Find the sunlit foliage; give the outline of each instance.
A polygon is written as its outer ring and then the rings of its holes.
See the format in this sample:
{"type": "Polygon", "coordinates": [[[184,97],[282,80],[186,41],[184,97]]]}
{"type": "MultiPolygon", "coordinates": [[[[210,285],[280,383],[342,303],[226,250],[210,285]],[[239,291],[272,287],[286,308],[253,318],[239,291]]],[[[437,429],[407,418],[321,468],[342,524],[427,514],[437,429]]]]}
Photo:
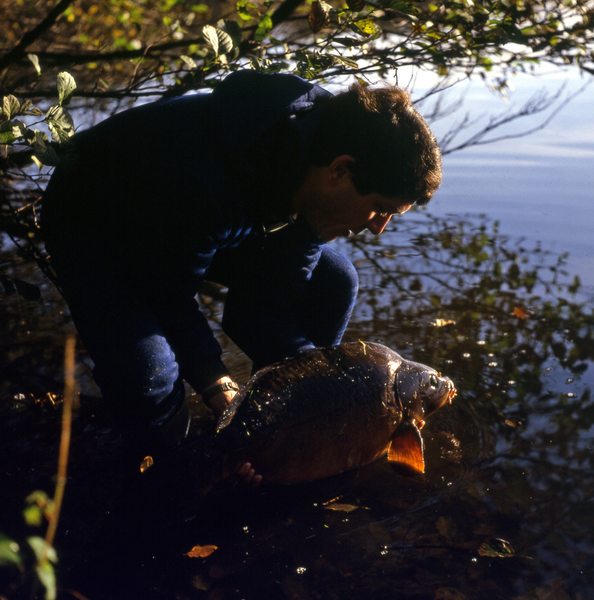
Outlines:
{"type": "Polygon", "coordinates": [[[202,86],[205,78],[245,64],[266,71],[292,71],[307,78],[326,77],[342,74],[393,76],[396,68],[411,64],[446,75],[453,70],[466,72],[491,70],[495,66],[514,69],[525,68],[528,62],[549,61],[556,64],[576,64],[591,73],[594,11],[590,0],[524,0],[439,2],[395,0],[311,2],[292,0],[277,2],[207,0],[193,3],[170,0],[152,0],[140,3],[129,0],[38,2],[23,0],[0,4],[0,20],[5,24],[0,35],[0,94],[28,88],[38,77],[27,63],[26,54],[38,55],[44,84],[43,74],[66,68],[72,72],[86,94],[134,94],[145,88],[148,80],[158,79],[158,91],[186,89],[202,86]]]}

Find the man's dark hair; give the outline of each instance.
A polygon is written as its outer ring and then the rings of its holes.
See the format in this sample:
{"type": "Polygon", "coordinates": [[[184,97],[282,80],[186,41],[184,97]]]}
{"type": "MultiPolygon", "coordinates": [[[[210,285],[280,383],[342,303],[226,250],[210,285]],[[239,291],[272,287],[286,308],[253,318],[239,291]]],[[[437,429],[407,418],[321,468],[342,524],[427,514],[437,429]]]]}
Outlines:
{"type": "Polygon", "coordinates": [[[327,101],[311,147],[310,163],[317,166],[328,166],[336,157],[346,154],[353,156],[355,160],[351,167],[351,174],[355,187],[360,194],[378,193],[387,197],[398,197],[423,205],[429,201],[441,182],[441,154],[435,138],[424,120],[414,108],[407,93],[394,86],[371,89],[354,83],[348,90],[333,97],[327,101]]]}

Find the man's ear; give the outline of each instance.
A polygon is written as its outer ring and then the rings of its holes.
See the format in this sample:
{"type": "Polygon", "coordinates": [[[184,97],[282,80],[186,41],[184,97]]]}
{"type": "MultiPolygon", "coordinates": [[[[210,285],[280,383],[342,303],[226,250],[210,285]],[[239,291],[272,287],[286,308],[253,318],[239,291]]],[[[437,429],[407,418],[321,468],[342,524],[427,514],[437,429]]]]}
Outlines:
{"type": "Polygon", "coordinates": [[[333,186],[341,183],[350,182],[351,174],[351,167],[355,160],[353,156],[346,154],[337,157],[330,163],[328,173],[329,181],[333,186]]]}

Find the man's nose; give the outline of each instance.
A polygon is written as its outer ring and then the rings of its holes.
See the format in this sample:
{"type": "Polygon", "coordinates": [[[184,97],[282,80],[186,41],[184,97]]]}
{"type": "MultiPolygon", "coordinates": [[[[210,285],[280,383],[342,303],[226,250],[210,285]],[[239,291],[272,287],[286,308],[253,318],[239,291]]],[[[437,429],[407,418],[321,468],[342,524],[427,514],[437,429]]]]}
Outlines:
{"type": "Polygon", "coordinates": [[[380,235],[383,231],[393,215],[383,217],[376,214],[367,224],[367,229],[374,235],[380,235]]]}

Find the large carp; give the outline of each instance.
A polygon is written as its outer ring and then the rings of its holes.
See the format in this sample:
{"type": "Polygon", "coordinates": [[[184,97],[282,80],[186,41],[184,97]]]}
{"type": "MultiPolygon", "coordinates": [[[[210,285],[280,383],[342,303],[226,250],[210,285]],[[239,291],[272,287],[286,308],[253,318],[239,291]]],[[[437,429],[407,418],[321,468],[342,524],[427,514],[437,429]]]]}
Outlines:
{"type": "Polygon", "coordinates": [[[215,432],[185,443],[159,467],[158,462],[147,473],[166,473],[166,479],[181,477],[193,480],[194,491],[203,494],[219,481],[236,472],[245,462],[250,462],[266,483],[292,484],[323,478],[370,463],[387,452],[390,461],[404,465],[416,473],[424,471],[423,442],[419,431],[427,417],[453,398],[456,390],[451,380],[427,366],[407,360],[381,344],[356,342],[325,348],[314,349],[261,370],[253,376],[219,420],[215,432]]]}

